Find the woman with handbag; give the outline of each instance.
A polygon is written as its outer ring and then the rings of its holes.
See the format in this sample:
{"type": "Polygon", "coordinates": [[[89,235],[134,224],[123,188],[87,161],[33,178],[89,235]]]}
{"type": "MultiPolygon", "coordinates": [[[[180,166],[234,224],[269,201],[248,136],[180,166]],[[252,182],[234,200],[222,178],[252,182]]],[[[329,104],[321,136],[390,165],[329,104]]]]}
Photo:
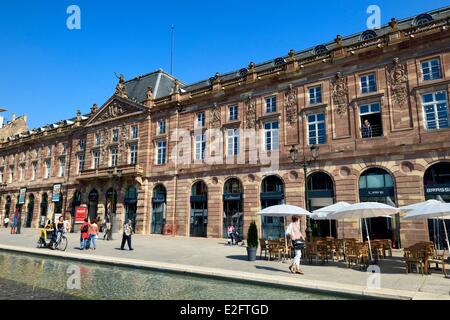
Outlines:
{"type": "Polygon", "coordinates": [[[301,251],[304,247],[304,237],[300,230],[300,220],[298,216],[292,216],[292,221],[288,227],[287,232],[292,242],[292,245],[295,251],[295,255],[293,263],[289,267],[291,273],[303,274],[302,270],[300,269],[301,251]]]}

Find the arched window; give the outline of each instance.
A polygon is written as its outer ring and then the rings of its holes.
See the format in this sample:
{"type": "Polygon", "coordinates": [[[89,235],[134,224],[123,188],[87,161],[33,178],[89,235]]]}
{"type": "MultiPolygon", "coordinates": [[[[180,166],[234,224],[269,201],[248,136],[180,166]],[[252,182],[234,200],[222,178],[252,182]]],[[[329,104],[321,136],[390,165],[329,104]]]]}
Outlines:
{"type": "Polygon", "coordinates": [[[161,234],[163,230],[163,227],[165,223],[166,207],[166,189],[162,184],[158,184],[153,188],[152,207],[151,230],[151,234],[161,234]]]}
{"type": "MultiPolygon", "coordinates": [[[[383,169],[379,168],[370,168],[362,173],[359,180],[359,188],[360,202],[378,202],[387,204],[392,206],[396,206],[394,183],[394,181],[390,173],[383,169]]],[[[372,239],[392,239],[395,248],[400,248],[400,223],[399,214],[391,218],[387,217],[371,218],[367,219],[368,231],[372,239]]],[[[365,240],[367,233],[364,223],[362,227],[365,240]]]]}
{"type": "Polygon", "coordinates": [[[275,176],[268,176],[263,180],[262,185],[262,191],[263,193],[274,192],[284,192],[284,184],[282,180],[279,177],[275,176]]]}
{"type": "Polygon", "coordinates": [[[242,193],[242,188],[241,184],[239,180],[235,178],[230,178],[225,182],[224,189],[224,193],[242,193]]]}
{"type": "Polygon", "coordinates": [[[413,25],[416,26],[421,26],[429,23],[434,20],[433,19],[431,15],[429,14],[419,14],[414,20],[413,25]]]}
{"type": "MultiPolygon", "coordinates": [[[[424,185],[425,196],[427,200],[434,199],[445,202],[450,203],[450,162],[440,162],[431,166],[426,170],[423,181],[424,185]]],[[[445,229],[444,229],[441,221],[434,219],[429,219],[428,224],[430,240],[434,242],[439,250],[446,247],[446,240],[445,229]]],[[[450,220],[445,220],[447,229],[450,230],[450,220]]]]}
{"type": "MultiPolygon", "coordinates": [[[[261,208],[263,209],[272,206],[279,205],[284,203],[284,184],[282,180],[277,176],[268,176],[262,181],[260,198],[261,202],[261,208]]],[[[276,239],[280,238],[284,236],[284,217],[279,217],[265,216],[262,220],[262,239],[276,239]]]]}
{"type": "Polygon", "coordinates": [[[190,225],[190,235],[194,237],[207,237],[208,210],[208,205],[207,188],[206,184],[202,181],[197,181],[192,187],[190,200],[191,204],[190,225]]]}
{"type": "Polygon", "coordinates": [[[192,186],[191,195],[194,196],[206,195],[207,193],[207,188],[206,184],[202,181],[198,181],[192,186]]]}
{"type": "Polygon", "coordinates": [[[364,41],[376,38],[377,37],[377,33],[373,30],[365,30],[360,36],[360,41],[364,41]]]}

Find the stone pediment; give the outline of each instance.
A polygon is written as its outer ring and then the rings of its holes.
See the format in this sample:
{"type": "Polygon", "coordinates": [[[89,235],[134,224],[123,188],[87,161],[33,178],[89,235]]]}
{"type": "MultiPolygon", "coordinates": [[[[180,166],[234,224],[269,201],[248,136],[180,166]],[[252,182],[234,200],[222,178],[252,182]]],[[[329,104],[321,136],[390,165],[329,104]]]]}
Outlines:
{"type": "Polygon", "coordinates": [[[135,115],[141,114],[147,111],[147,108],[138,104],[134,102],[117,96],[113,96],[103,105],[89,121],[87,124],[87,126],[99,124],[135,115]]]}

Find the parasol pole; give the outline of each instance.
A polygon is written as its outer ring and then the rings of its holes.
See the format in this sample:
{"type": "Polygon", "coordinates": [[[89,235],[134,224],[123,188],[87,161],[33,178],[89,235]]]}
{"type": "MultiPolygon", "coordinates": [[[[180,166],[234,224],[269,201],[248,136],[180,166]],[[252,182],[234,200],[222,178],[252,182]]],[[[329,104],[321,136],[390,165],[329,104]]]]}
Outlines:
{"type": "MultiPolygon", "coordinates": [[[[442,223],[443,221],[444,230],[446,239],[447,247],[447,251],[448,249],[450,253],[450,248],[448,235],[446,226],[445,221],[444,217],[443,219],[442,217],[442,223]]],[[[445,253],[445,250],[444,251],[445,253]]]]}
{"type": "MultiPolygon", "coordinates": [[[[370,240],[370,236],[367,224],[367,220],[365,217],[364,220],[367,236],[367,240],[368,240],[370,256],[371,262],[373,261],[371,245],[370,240]]],[[[362,229],[361,230],[362,232],[362,229]]],[[[362,236],[363,238],[363,235],[362,236]]]]}
{"type": "Polygon", "coordinates": [[[331,219],[327,219],[329,220],[329,232],[331,238],[332,236],[332,230],[331,219]]]}

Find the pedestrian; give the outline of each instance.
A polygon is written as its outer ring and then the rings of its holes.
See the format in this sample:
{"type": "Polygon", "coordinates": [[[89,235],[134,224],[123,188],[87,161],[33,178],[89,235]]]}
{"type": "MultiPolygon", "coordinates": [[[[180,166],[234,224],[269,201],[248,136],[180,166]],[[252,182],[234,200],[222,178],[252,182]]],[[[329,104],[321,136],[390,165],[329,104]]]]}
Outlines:
{"type": "Polygon", "coordinates": [[[98,231],[98,226],[95,220],[91,223],[89,227],[90,239],[90,248],[91,250],[95,250],[96,248],[96,240],[98,239],[98,235],[99,229],[98,231]]]}
{"type": "Polygon", "coordinates": [[[107,216],[106,215],[102,225],[103,233],[103,240],[106,240],[107,238],[109,229],[108,228],[107,216]]]}
{"type": "Polygon", "coordinates": [[[8,228],[9,222],[9,218],[7,215],[4,220],[4,227],[7,228],[8,228]]]}
{"type": "Polygon", "coordinates": [[[17,209],[13,216],[13,221],[11,225],[11,234],[16,234],[17,230],[18,216],[18,214],[17,209]]]}
{"type": "Polygon", "coordinates": [[[227,230],[228,241],[228,245],[232,245],[234,244],[233,233],[233,225],[229,224],[231,225],[228,225],[227,230]]]}
{"type": "Polygon", "coordinates": [[[131,219],[128,219],[128,222],[124,224],[123,229],[123,235],[122,239],[121,250],[124,250],[125,242],[127,242],[130,251],[134,249],[131,246],[131,238],[133,231],[132,227],[132,223],[131,219]]]}
{"type": "Polygon", "coordinates": [[[88,218],[85,218],[80,230],[81,231],[80,238],[80,250],[83,250],[88,248],[89,236],[89,227],[88,218]]]}
{"type": "Polygon", "coordinates": [[[298,216],[292,216],[292,221],[289,225],[286,232],[289,236],[292,242],[292,245],[295,251],[295,255],[293,263],[288,267],[292,273],[303,274],[302,270],[300,269],[301,251],[304,247],[304,237],[300,230],[300,220],[298,216]]]}

